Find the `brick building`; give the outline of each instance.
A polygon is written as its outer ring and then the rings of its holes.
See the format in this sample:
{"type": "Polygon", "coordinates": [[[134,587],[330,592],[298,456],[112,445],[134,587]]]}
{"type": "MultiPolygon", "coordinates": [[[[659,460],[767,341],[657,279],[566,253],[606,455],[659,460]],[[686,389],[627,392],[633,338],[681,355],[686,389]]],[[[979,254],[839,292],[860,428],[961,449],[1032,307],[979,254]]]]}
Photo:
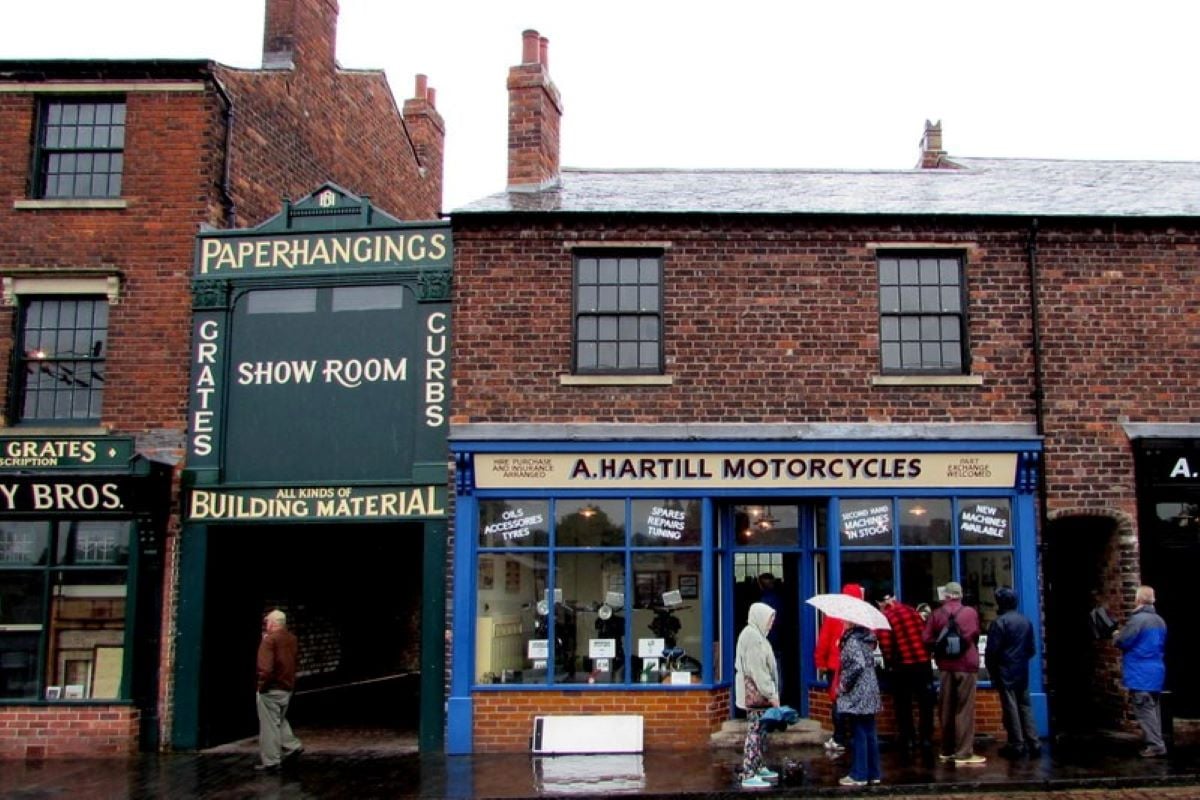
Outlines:
{"type": "MultiPolygon", "coordinates": [[[[1042,732],[1122,724],[1115,650],[1085,633],[1094,591],[1124,616],[1138,580],[1157,582],[1174,641],[1190,638],[1182,597],[1168,589],[1196,555],[1200,397],[1196,392],[1200,165],[951,158],[942,148],[940,125],[927,125],[916,170],[563,170],[559,164],[560,96],[549,74],[545,40],[530,30],[510,78],[508,190],[453,211],[456,322],[450,443],[456,466],[453,647],[448,718],[449,752],[525,750],[537,715],[640,714],[647,748],[700,746],[730,714],[733,645],[764,571],[778,581],[784,701],[826,720],[829,702],[811,661],[817,618],[802,599],[852,581],[916,604],[937,602],[939,586],[958,580],[986,624],[995,617],[994,588],[1014,586],[1039,635],[1031,689],[1042,732]]],[[[979,732],[1001,734],[997,699],[984,688],[979,705],[979,732]]],[[[1197,713],[1177,650],[1171,656],[1179,712],[1197,713]]]]}
{"type": "Polygon", "coordinates": [[[0,270],[4,302],[0,310],[0,393],[5,398],[0,469],[6,501],[0,505],[0,756],[120,755],[170,738],[179,537],[177,468],[184,452],[190,355],[191,273],[197,232],[257,224],[278,211],[280,196],[297,197],[334,180],[404,219],[437,219],[441,205],[443,125],[422,75],[415,96],[398,109],[383,72],[342,69],[334,60],[337,0],[267,0],[262,69],[235,69],[208,61],[0,61],[0,270]]]}

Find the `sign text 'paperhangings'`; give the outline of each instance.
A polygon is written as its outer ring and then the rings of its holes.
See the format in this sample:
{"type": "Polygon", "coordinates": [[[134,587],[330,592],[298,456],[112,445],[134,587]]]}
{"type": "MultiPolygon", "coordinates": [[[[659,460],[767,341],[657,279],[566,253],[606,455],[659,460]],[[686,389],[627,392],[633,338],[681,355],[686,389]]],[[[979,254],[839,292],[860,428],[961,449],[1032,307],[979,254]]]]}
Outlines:
{"type": "Polygon", "coordinates": [[[431,228],[400,231],[297,235],[274,237],[213,237],[200,239],[196,267],[198,277],[229,277],[248,274],[300,272],[341,272],[388,267],[444,267],[449,265],[451,256],[449,231],[431,228]]]}
{"type": "Polygon", "coordinates": [[[965,487],[998,488],[1012,487],[1016,479],[1017,455],[1013,453],[817,453],[794,454],[772,453],[635,454],[629,453],[576,454],[476,454],[475,477],[478,488],[654,488],[849,487],[965,487]]]}

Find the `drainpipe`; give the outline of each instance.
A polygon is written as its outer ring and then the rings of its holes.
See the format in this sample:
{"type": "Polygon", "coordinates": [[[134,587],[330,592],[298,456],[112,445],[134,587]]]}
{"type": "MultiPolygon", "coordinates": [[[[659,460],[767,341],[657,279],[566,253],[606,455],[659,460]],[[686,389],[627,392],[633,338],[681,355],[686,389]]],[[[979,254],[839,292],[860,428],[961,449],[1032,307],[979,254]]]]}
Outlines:
{"type": "MultiPolygon", "coordinates": [[[[1038,250],[1039,220],[1035,216],[1030,223],[1027,244],[1027,260],[1030,296],[1034,382],[1032,397],[1034,401],[1036,432],[1044,441],[1045,431],[1045,395],[1040,328],[1039,288],[1037,259],[1038,250]]],[[[1037,487],[1039,507],[1039,528],[1044,533],[1048,522],[1046,470],[1046,452],[1044,447],[1038,472],[1037,487]]]]}
{"type": "Polygon", "coordinates": [[[233,103],[226,89],[215,72],[210,72],[213,84],[223,103],[223,113],[226,122],[225,131],[225,139],[222,158],[222,175],[219,190],[226,219],[225,226],[230,229],[237,228],[236,215],[236,209],[231,190],[231,172],[232,148],[234,132],[234,108],[233,103]]]}

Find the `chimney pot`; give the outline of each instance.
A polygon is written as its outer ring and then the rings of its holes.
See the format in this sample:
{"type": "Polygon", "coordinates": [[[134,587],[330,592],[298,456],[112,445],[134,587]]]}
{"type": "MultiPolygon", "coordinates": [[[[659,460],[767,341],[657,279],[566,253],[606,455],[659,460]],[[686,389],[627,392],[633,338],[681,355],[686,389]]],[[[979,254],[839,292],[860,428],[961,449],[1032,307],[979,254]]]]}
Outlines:
{"type": "Polygon", "coordinates": [[[436,90],[430,86],[427,91],[426,97],[428,104],[432,107],[436,107],[435,99],[436,97],[436,90]]]}
{"type": "Polygon", "coordinates": [[[530,29],[523,32],[522,64],[531,64],[540,63],[540,40],[538,31],[530,29]]]}
{"type": "Polygon", "coordinates": [[[509,70],[508,185],[509,191],[540,191],[560,184],[560,125],[562,113],[561,98],[549,75],[548,66],[548,39],[531,29],[523,32],[523,62],[509,70]]]}
{"type": "Polygon", "coordinates": [[[935,124],[926,119],[925,128],[921,142],[921,153],[918,167],[925,169],[932,169],[944,166],[943,162],[946,152],[943,148],[942,129],[940,120],[935,124]]]}
{"type": "Polygon", "coordinates": [[[415,77],[415,86],[414,97],[417,99],[426,99],[428,90],[427,83],[427,76],[423,74],[417,74],[415,77]]]}

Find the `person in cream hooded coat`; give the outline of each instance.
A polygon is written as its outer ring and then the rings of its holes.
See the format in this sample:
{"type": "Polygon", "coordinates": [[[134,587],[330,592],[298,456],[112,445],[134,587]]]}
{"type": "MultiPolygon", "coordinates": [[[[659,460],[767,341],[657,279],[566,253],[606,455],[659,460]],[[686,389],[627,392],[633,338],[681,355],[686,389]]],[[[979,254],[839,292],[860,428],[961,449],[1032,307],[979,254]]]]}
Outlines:
{"type": "Polygon", "coordinates": [[[748,722],[741,775],[743,786],[769,786],[764,779],[778,776],[762,764],[767,740],[761,723],[765,708],[780,706],[777,660],[767,636],[775,620],[775,610],[765,603],[755,602],[749,608],[748,621],[738,638],[736,649],[735,702],[738,708],[746,710],[748,722]],[[747,706],[746,678],[753,681],[759,692],[766,700],[767,706],[747,706]]]}

